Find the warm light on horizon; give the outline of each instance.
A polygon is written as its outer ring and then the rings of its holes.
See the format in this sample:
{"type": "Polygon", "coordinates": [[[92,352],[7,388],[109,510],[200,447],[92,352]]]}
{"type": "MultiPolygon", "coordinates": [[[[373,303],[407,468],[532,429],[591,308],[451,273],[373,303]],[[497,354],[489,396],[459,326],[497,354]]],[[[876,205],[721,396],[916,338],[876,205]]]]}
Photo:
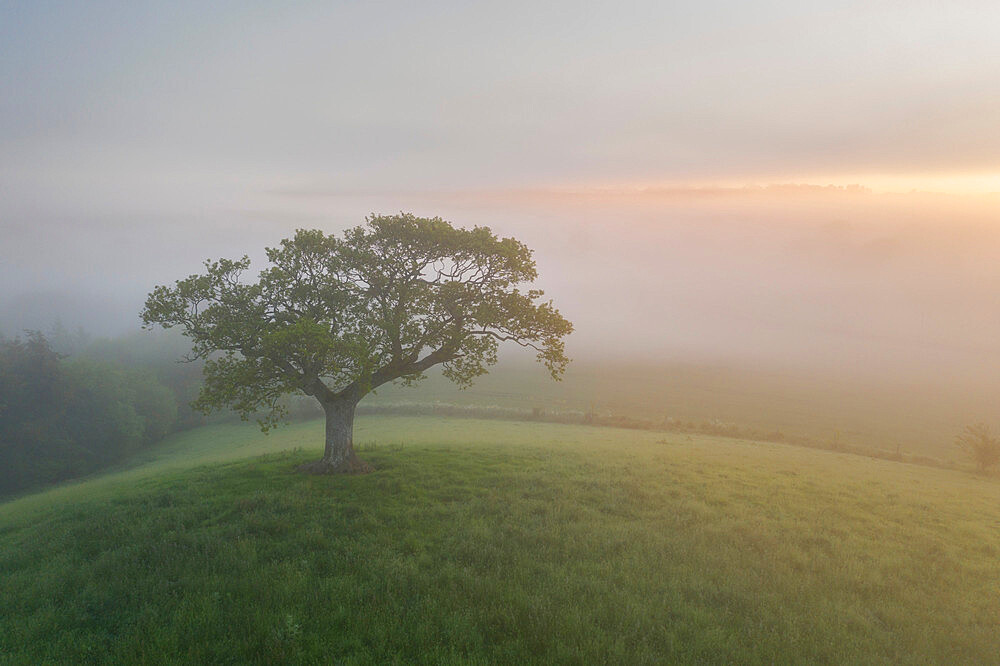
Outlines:
{"type": "Polygon", "coordinates": [[[962,195],[971,194],[993,194],[1000,193],[1000,171],[974,172],[891,173],[872,173],[820,176],[807,179],[808,183],[846,187],[857,185],[878,194],[919,192],[962,195]]]}
{"type": "Polygon", "coordinates": [[[741,178],[737,177],[648,180],[637,182],[623,182],[596,184],[586,184],[576,187],[552,188],[557,191],[600,191],[621,193],[626,192],[688,191],[692,192],[720,190],[728,191],[808,188],[837,188],[852,191],[863,191],[875,194],[903,194],[918,193],[956,195],[987,195],[1000,194],[1000,170],[994,171],[925,172],[921,173],[864,173],[798,175],[784,174],[753,178],[741,178]]]}

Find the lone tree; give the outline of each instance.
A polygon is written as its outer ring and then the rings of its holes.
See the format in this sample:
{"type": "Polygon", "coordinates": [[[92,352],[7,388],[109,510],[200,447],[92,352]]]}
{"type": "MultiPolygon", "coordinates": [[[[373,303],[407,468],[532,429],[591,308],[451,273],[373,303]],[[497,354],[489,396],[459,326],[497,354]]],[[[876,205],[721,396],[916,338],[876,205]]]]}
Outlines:
{"type": "Polygon", "coordinates": [[[142,316],[145,326],[181,327],[194,344],[190,359],[204,359],[205,384],[193,406],[205,412],[230,406],[244,418],[262,411],[259,423],[264,431],[278,424],[286,414],[280,399],[289,393],[304,393],[318,400],[326,415],[324,458],[298,468],[309,473],[366,472],[372,468],[356,456],[353,446],[354,408],[368,392],[395,380],[412,386],[429,368],[441,364],[445,377],[465,387],[497,361],[498,344],[507,341],[535,350],[555,380],[560,378],[567,364],[563,340],[573,327],[549,302],[541,301],[543,291],[520,288],[538,277],[531,250],[513,238],[499,238],[488,228],[458,229],[442,219],[401,215],[367,217],[366,224],[347,230],[340,239],[317,230],[298,230],[295,236],[266,251],[270,264],[253,283],[242,280],[250,259],[205,261],[206,272],[177,281],[173,287],[157,286],[148,296],[142,316]]]}

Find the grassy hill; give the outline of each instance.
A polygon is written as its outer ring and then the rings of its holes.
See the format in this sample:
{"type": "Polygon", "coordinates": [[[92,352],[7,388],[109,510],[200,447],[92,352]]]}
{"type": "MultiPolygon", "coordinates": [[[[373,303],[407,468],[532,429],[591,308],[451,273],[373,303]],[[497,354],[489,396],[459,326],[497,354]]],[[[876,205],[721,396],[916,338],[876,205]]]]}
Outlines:
{"type": "Polygon", "coordinates": [[[550,662],[586,663],[739,662],[891,662],[998,663],[1000,647],[1000,483],[968,474],[775,444],[550,424],[392,417],[362,417],[355,438],[378,472],[360,477],[304,477],[291,471],[296,463],[319,455],[320,422],[301,423],[266,437],[243,425],[212,426],[176,435],[129,468],[0,505],[0,663],[88,662],[291,663],[550,662]]]}

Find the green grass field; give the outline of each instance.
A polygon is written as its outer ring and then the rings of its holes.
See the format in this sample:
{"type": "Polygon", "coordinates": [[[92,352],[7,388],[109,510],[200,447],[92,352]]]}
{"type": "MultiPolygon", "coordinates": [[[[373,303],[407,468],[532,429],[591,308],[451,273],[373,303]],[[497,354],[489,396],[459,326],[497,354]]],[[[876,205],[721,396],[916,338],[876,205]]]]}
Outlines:
{"type": "Polygon", "coordinates": [[[362,416],[355,431],[362,455],[379,469],[372,475],[351,477],[305,477],[292,472],[294,464],[319,455],[321,423],[296,424],[265,437],[247,425],[214,425],[174,436],[126,469],[0,504],[0,663],[620,663],[1000,663],[1000,482],[963,473],[775,444],[552,424],[362,416]]]}

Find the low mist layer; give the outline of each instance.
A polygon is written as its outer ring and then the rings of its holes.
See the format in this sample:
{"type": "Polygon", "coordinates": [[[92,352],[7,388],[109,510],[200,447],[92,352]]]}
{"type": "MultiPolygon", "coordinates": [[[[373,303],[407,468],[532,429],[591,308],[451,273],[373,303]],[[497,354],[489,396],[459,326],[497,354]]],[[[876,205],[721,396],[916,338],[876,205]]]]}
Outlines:
{"type": "Polygon", "coordinates": [[[136,219],[130,224],[113,214],[83,228],[22,211],[21,223],[7,224],[2,260],[1,329],[10,335],[25,327],[46,328],[58,317],[64,325],[106,334],[135,330],[141,301],[154,284],[169,283],[199,269],[202,259],[249,254],[259,260],[264,245],[273,245],[299,227],[319,227],[331,232],[359,223],[367,210],[407,209],[423,215],[438,214],[460,225],[489,225],[502,234],[516,236],[536,250],[541,285],[576,326],[569,350],[580,357],[695,358],[835,369],[840,372],[934,375],[960,380],[989,379],[1000,336],[1000,311],[994,305],[1000,289],[1000,233],[997,226],[1000,197],[986,195],[874,194],[858,188],[790,187],[745,189],[640,190],[436,193],[356,193],[308,189],[262,192],[248,198],[245,210],[222,210],[193,219],[136,219]]]}

